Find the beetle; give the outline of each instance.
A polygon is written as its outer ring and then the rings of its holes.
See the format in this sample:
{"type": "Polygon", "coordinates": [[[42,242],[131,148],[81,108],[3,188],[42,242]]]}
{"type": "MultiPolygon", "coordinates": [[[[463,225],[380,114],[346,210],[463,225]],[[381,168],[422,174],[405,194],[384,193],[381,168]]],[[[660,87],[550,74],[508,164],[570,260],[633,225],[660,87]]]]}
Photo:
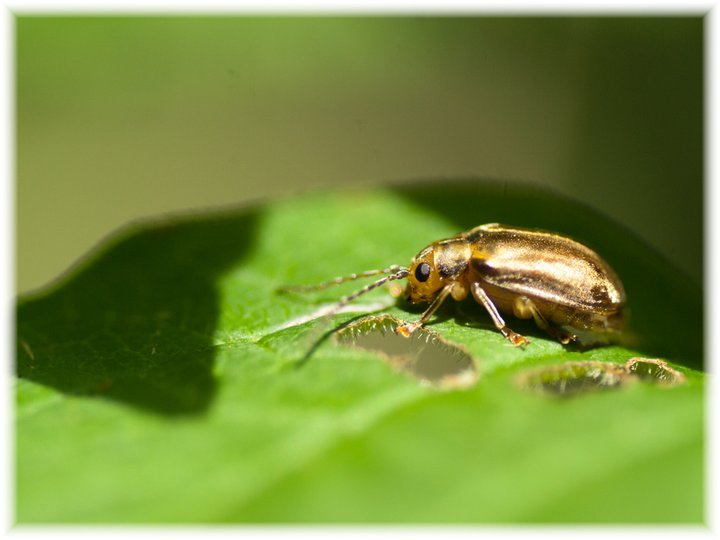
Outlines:
{"type": "Polygon", "coordinates": [[[394,329],[397,334],[408,337],[426,323],[448,296],[459,302],[470,295],[487,310],[495,326],[508,341],[516,346],[526,345],[530,341],[508,327],[501,314],[512,315],[520,319],[534,319],[537,326],[564,344],[574,341],[591,342],[606,341],[623,330],[625,322],[626,296],[624,288],[616,273],[597,253],[573,239],[551,232],[492,223],[479,226],[450,238],[433,242],[415,256],[408,267],[394,265],[382,270],[373,270],[338,278],[313,286],[286,287],[285,290],[315,290],[365,277],[386,274],[382,278],[339,300],[325,316],[331,316],[360,296],[390,281],[408,278],[403,294],[411,303],[430,303],[428,307],[417,321],[401,323],[394,329]]]}

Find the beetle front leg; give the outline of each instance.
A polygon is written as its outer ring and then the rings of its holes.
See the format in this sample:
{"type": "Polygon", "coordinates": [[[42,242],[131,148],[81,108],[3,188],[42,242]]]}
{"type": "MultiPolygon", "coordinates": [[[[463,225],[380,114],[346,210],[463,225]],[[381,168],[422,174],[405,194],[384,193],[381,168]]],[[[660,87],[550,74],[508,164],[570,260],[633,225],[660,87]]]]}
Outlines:
{"type": "Polygon", "coordinates": [[[453,289],[453,284],[449,284],[443,288],[423,314],[419,320],[412,322],[405,322],[397,326],[395,330],[396,333],[405,337],[409,337],[411,334],[424,325],[447,297],[453,289]]]}
{"type": "Polygon", "coordinates": [[[475,300],[483,305],[490,315],[497,329],[501,332],[504,337],[510,341],[513,345],[518,346],[525,345],[529,343],[528,339],[508,328],[491,299],[478,283],[472,283],[472,293],[475,300]]]}

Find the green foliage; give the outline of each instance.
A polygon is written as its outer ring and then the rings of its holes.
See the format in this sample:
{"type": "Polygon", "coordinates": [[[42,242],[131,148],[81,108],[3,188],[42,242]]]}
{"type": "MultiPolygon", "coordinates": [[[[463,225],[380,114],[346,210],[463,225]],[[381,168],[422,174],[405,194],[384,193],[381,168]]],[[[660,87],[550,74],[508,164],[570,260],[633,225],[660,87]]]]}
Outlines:
{"type": "MultiPolygon", "coordinates": [[[[305,196],[245,209],[138,225],[112,239],[50,290],[22,299],[17,310],[16,455],[17,518],[21,522],[456,522],[481,523],[580,522],[700,522],[703,516],[703,442],[702,295],[628,232],[586,208],[546,192],[512,186],[462,183],[305,196]],[[406,262],[427,243],[481,223],[495,221],[546,228],[569,234],[596,248],[618,271],[630,296],[635,344],[579,351],[559,345],[522,320],[511,324],[533,341],[525,350],[510,346],[473,302],[447,303],[430,326],[448,340],[463,345],[474,357],[480,377],[475,387],[454,391],[433,389],[392,368],[372,353],[324,341],[306,363],[298,363],[317,335],[317,321],[286,326],[354,288],[353,284],[304,296],[275,293],[281,284],[318,282],[338,275],[406,262]],[[585,360],[622,363],[634,356],[662,357],[687,376],[686,384],[670,388],[645,382],[563,398],[530,391],[516,385],[518,375],[531,368],[585,360]]],[[[386,310],[398,318],[415,319],[417,311],[400,304],[386,310]]],[[[385,299],[388,293],[378,289],[358,304],[385,299]]],[[[334,319],[335,325],[359,316],[347,312],[334,319]]]]}

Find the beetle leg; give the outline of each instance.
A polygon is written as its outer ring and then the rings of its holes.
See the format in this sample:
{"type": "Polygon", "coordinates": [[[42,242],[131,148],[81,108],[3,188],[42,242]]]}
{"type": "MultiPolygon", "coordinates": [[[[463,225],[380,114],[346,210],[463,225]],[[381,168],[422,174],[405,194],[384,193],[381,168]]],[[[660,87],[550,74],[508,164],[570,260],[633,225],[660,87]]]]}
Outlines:
{"type": "Polygon", "coordinates": [[[564,332],[550,325],[532,300],[526,296],[517,296],[513,303],[513,312],[516,317],[523,319],[528,319],[532,317],[539,328],[545,331],[552,337],[559,340],[562,344],[567,345],[570,341],[574,341],[577,339],[575,335],[564,332]]]}
{"type": "Polygon", "coordinates": [[[443,288],[423,314],[419,320],[412,322],[406,322],[396,327],[395,332],[405,337],[409,337],[412,333],[424,325],[427,321],[438,308],[451,292],[453,288],[453,284],[451,283],[443,288]]]}
{"type": "Polygon", "coordinates": [[[530,340],[508,328],[491,299],[478,283],[472,283],[472,293],[475,300],[483,305],[490,315],[496,327],[502,334],[506,338],[515,346],[526,345],[530,340]]]}

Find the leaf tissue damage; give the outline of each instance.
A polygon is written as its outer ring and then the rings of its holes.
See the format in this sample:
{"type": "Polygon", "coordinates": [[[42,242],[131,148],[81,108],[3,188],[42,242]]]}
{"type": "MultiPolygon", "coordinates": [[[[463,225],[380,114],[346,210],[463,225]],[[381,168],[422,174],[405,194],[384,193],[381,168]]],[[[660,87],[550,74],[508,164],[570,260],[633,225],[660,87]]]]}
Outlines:
{"type": "MultiPolygon", "coordinates": [[[[475,523],[700,522],[703,514],[702,294],[634,236],[586,207],[535,188],[474,182],[442,183],[392,189],[311,195],[272,202],[261,206],[137,226],[111,239],[53,287],[21,299],[16,313],[16,509],[19,523],[155,523],[264,522],[475,523]],[[310,316],[352,290],[350,285],[302,296],[274,294],[280,285],[315,283],[340,275],[409,262],[418,248],[488,221],[548,229],[576,238],[602,254],[621,276],[627,290],[637,343],[633,349],[617,346],[580,351],[563,347],[527,321],[512,321],[532,341],[526,348],[513,347],[497,332],[483,308],[472,302],[444,304],[421,333],[406,340],[387,330],[399,322],[418,318],[411,305],[392,304],[373,314],[339,313],[331,321],[337,340],[326,339],[300,368],[297,361],[320,322],[310,316]],[[575,399],[552,399],[577,388],[594,391],[575,399]]],[[[381,288],[368,294],[365,306],[379,306],[390,296],[381,288]]]]}
{"type": "Polygon", "coordinates": [[[338,341],[343,344],[347,344],[378,353],[394,367],[415,377],[424,383],[443,389],[464,388],[475,384],[478,376],[473,359],[461,346],[453,344],[442,338],[441,334],[426,328],[420,328],[408,338],[397,335],[393,330],[402,321],[389,315],[367,317],[346,326],[338,332],[338,341]]]}
{"type": "Polygon", "coordinates": [[[589,361],[581,362],[571,362],[540,368],[526,370],[518,375],[517,382],[520,387],[541,392],[560,395],[574,395],[589,391],[616,388],[643,380],[653,382],[665,387],[669,387],[685,383],[686,378],[682,373],[672,368],[663,360],[633,357],[624,364],[608,362],[589,361]]]}
{"type": "MultiPolygon", "coordinates": [[[[407,338],[398,335],[394,330],[402,321],[389,315],[365,317],[344,326],[337,332],[337,341],[342,344],[357,347],[377,353],[394,368],[415,377],[423,383],[439,389],[461,389],[474,385],[478,380],[478,372],[475,365],[479,360],[472,357],[465,348],[444,339],[441,334],[423,327],[407,338]]],[[[523,369],[515,379],[519,388],[563,396],[576,395],[587,392],[616,388],[641,381],[653,382],[664,387],[670,387],[685,383],[687,377],[659,359],[633,357],[623,364],[604,361],[578,361],[552,365],[547,367],[523,369]]]]}

